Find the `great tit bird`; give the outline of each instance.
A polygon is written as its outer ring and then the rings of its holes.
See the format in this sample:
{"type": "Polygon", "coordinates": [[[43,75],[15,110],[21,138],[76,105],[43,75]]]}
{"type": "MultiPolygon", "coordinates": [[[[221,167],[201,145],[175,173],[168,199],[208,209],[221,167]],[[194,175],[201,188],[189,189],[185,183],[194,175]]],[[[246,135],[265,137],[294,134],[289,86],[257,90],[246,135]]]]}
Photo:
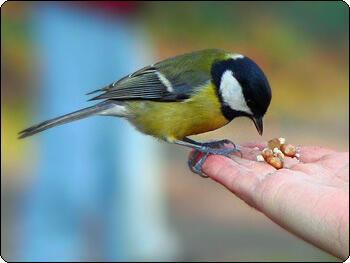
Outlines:
{"type": "Polygon", "coordinates": [[[93,91],[87,94],[101,93],[89,100],[103,100],[95,105],[52,119],[43,122],[19,132],[19,138],[27,137],[55,126],[95,115],[123,117],[133,124],[139,131],[170,143],[186,146],[196,150],[188,162],[192,171],[205,177],[201,170],[203,163],[209,154],[229,155],[235,152],[239,151],[231,141],[224,140],[202,143],[193,140],[187,137],[217,129],[227,124],[236,117],[244,116],[250,118],[254,123],[260,135],[263,131],[263,123],[262,119],[268,108],[271,100],[271,91],[268,81],[263,72],[255,62],[246,56],[215,49],[207,49],[177,56],[145,67],[112,83],[104,88],[93,91]],[[225,144],[231,144],[233,148],[221,148],[225,144]],[[203,156],[199,161],[195,161],[201,152],[203,156]]]}

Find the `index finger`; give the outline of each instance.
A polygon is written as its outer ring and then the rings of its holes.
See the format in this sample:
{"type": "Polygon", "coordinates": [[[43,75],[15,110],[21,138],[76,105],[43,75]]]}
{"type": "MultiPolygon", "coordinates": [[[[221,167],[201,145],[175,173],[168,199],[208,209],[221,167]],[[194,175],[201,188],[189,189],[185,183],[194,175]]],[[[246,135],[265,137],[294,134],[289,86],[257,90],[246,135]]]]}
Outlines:
{"type": "Polygon", "coordinates": [[[251,148],[251,149],[258,148],[260,150],[262,150],[267,147],[267,142],[259,141],[254,141],[250,142],[246,142],[241,144],[242,147],[251,148]]]}
{"type": "Polygon", "coordinates": [[[239,197],[252,206],[255,206],[254,199],[255,188],[262,178],[276,169],[266,164],[244,160],[247,162],[254,163],[258,165],[253,168],[246,164],[241,164],[244,159],[238,160],[241,158],[236,156],[231,159],[218,155],[210,155],[205,162],[203,166],[203,172],[211,178],[224,186],[239,197]]]}

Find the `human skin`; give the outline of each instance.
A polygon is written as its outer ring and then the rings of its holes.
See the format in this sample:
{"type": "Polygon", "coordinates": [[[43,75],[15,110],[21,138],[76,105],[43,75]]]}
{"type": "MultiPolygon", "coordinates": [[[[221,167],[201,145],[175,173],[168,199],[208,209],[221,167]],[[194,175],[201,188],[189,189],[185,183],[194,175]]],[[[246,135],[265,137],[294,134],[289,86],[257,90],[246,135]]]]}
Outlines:
{"type": "Polygon", "coordinates": [[[337,152],[333,150],[320,147],[300,147],[300,161],[289,158],[285,163],[285,168],[277,170],[265,162],[255,162],[257,153],[264,148],[266,144],[249,143],[240,148],[244,157],[233,156],[232,159],[223,156],[215,155],[209,156],[203,166],[203,172],[211,178],[221,184],[248,204],[263,213],[280,226],[310,243],[344,260],[349,257],[349,152],[337,152]]]}

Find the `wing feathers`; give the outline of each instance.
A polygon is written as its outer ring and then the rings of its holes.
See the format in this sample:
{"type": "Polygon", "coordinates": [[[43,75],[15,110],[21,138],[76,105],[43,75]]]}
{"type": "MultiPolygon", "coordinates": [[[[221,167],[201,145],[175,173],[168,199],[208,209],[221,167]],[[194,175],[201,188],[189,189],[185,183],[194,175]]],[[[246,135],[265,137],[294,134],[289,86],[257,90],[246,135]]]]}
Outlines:
{"type": "Polygon", "coordinates": [[[186,99],[202,84],[210,79],[210,76],[201,77],[200,81],[193,81],[192,74],[197,72],[187,71],[183,72],[179,75],[169,77],[168,75],[151,65],[122,78],[119,80],[99,90],[88,93],[89,95],[97,92],[101,92],[103,93],[89,100],[98,100],[102,99],[113,100],[121,100],[138,99],[164,101],[177,101],[186,99]]]}

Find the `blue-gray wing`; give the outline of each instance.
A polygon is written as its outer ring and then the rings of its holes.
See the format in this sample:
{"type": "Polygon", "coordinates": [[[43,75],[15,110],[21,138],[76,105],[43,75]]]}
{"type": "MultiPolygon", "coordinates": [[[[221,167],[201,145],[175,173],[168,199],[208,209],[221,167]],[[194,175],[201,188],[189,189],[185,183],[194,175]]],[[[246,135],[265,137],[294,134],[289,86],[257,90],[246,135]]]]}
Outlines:
{"type": "Polygon", "coordinates": [[[187,69],[186,68],[173,73],[166,69],[163,70],[155,64],[141,69],[101,89],[91,92],[90,94],[97,92],[101,92],[103,93],[91,99],[92,100],[106,99],[109,100],[144,100],[167,101],[180,101],[189,98],[193,93],[210,80],[210,75],[203,71],[187,69]]]}

